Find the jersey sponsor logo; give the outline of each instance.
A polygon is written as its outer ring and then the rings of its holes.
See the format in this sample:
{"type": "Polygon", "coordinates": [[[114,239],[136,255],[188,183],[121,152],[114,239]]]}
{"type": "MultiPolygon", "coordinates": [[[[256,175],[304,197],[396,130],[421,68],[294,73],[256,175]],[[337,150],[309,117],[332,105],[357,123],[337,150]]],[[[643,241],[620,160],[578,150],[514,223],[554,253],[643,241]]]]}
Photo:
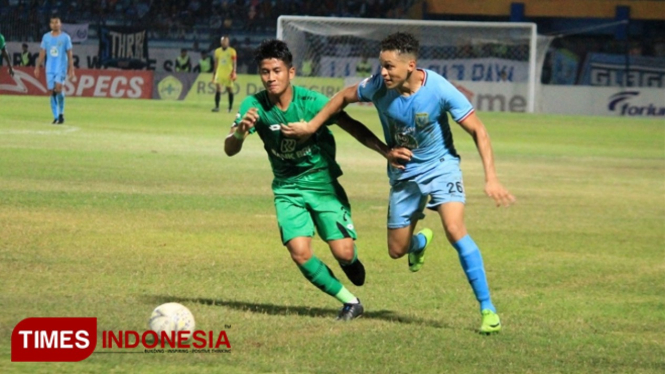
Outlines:
{"type": "Polygon", "coordinates": [[[429,117],[428,113],[416,113],[415,118],[415,122],[417,127],[420,129],[424,128],[429,122],[429,117]]]}
{"type": "Polygon", "coordinates": [[[403,147],[410,149],[414,149],[418,148],[418,143],[413,135],[415,132],[415,127],[408,127],[400,126],[398,122],[394,119],[388,117],[389,125],[390,123],[391,134],[393,134],[393,138],[396,146],[403,147]]]}
{"type": "MultiPolygon", "coordinates": [[[[271,153],[275,156],[283,160],[292,160],[304,157],[309,156],[312,154],[311,147],[308,146],[296,152],[290,152],[280,153],[275,150],[276,149],[271,149],[271,153]]],[[[294,146],[295,148],[295,143],[294,146]]]]}
{"type": "Polygon", "coordinates": [[[280,150],[283,153],[293,152],[295,150],[296,146],[297,143],[295,139],[282,139],[280,150]]]}
{"type": "Polygon", "coordinates": [[[418,148],[418,143],[416,139],[412,136],[410,134],[404,133],[396,133],[394,137],[395,141],[395,143],[399,146],[404,147],[410,149],[414,149],[418,148]]]}
{"type": "Polygon", "coordinates": [[[279,124],[272,124],[268,126],[271,131],[280,131],[281,127],[281,125],[279,124]]]}
{"type": "Polygon", "coordinates": [[[59,56],[59,52],[58,47],[54,46],[50,48],[50,53],[49,51],[50,56],[54,57],[58,57],[59,56]]]}

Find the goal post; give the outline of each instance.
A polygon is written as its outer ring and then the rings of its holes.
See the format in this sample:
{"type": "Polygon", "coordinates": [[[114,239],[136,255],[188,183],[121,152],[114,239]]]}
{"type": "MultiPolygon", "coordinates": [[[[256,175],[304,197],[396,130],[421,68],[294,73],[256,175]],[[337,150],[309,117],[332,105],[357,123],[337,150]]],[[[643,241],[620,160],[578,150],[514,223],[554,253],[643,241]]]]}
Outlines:
{"type": "Polygon", "coordinates": [[[373,73],[379,72],[379,60],[380,41],[388,35],[397,31],[413,33],[420,42],[418,61],[419,67],[433,70],[447,78],[461,90],[478,110],[535,112],[537,87],[548,43],[538,43],[536,23],[508,22],[476,22],[380,19],[295,16],[279,16],[277,24],[277,38],[287,42],[294,56],[294,65],[299,76],[329,77],[344,78],[348,84],[361,79],[362,73],[355,72],[358,65],[365,57],[373,73]]]}

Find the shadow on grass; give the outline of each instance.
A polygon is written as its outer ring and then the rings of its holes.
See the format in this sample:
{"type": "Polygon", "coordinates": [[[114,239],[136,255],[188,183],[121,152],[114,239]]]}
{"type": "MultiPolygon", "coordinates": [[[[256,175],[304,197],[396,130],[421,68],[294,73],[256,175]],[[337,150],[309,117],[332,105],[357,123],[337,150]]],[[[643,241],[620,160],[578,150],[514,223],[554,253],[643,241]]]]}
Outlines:
{"type": "MultiPolygon", "coordinates": [[[[213,306],[221,306],[243,311],[248,311],[259,314],[278,315],[292,315],[322,318],[333,318],[338,314],[338,309],[300,306],[288,306],[260,303],[254,303],[239,301],[204,298],[187,298],[174,296],[152,295],[143,296],[151,303],[158,304],[169,302],[188,303],[195,303],[213,306]]],[[[377,311],[366,311],[362,316],[363,319],[372,319],[400,323],[422,325],[438,328],[450,328],[451,326],[437,321],[433,321],[415,317],[404,316],[389,310],[379,310],[377,311]]]]}

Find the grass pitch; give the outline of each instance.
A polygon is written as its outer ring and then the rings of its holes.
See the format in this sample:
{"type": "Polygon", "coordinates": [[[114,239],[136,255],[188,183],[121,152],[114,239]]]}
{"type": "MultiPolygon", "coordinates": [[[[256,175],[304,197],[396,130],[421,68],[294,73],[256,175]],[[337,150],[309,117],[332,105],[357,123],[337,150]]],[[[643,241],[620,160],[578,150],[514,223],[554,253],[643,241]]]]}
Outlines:
{"type": "MultiPolygon", "coordinates": [[[[493,298],[505,328],[498,336],[486,337],[474,333],[480,322],[477,304],[462,272],[454,249],[446,242],[438,217],[431,212],[419,226],[433,227],[435,236],[422,271],[410,274],[405,259],[394,261],[387,256],[385,222],[388,187],[384,161],[337,128],[338,160],[346,174],[340,180],[351,200],[360,253],[369,274],[364,288],[351,286],[320,239],[315,241],[315,251],[366,305],[365,316],[346,325],[332,321],[341,305],[306,282],[280,243],[272,204],[270,168],[259,137],[251,137],[240,154],[230,159],[223,154],[223,141],[234,115],[209,112],[209,106],[200,103],[67,98],[66,126],[51,126],[48,98],[2,96],[0,112],[0,371],[35,373],[69,372],[312,373],[541,373],[665,372],[665,126],[661,120],[480,113],[492,137],[500,180],[518,197],[516,206],[497,210],[483,192],[483,171],[471,138],[455,126],[456,145],[461,154],[467,194],[467,227],[483,253],[493,298]],[[231,354],[95,354],[79,363],[10,363],[10,336],[15,325],[24,318],[40,316],[97,316],[99,330],[145,330],[152,308],[166,301],[179,301],[191,309],[201,330],[226,330],[233,349],[231,354]]],[[[380,134],[380,127],[373,108],[352,108],[350,113],[380,134]]]]}

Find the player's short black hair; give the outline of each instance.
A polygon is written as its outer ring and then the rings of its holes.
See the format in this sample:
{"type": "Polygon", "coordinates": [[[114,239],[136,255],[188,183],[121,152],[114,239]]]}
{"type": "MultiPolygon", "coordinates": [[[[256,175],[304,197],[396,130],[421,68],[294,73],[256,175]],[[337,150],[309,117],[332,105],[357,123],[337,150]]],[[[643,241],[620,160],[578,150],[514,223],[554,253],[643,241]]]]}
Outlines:
{"type": "Polygon", "coordinates": [[[417,57],[419,49],[419,43],[415,36],[409,33],[402,32],[398,32],[389,35],[381,41],[381,51],[396,51],[400,54],[409,53],[407,54],[412,54],[417,57]]]}
{"type": "Polygon", "coordinates": [[[255,51],[254,60],[257,65],[260,65],[263,60],[274,58],[283,61],[287,67],[291,68],[293,59],[292,55],[286,43],[283,41],[275,39],[267,39],[260,44],[255,51]]]}

